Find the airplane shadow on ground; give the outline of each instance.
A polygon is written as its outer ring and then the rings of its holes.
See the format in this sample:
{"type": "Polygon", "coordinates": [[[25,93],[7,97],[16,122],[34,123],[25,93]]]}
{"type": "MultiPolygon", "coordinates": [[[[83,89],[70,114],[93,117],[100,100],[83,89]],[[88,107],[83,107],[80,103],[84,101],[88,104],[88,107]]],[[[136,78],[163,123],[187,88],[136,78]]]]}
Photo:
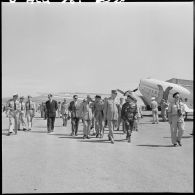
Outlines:
{"type": "Polygon", "coordinates": [[[145,144],[143,145],[137,145],[135,146],[140,146],[153,147],[173,147],[173,145],[157,145],[149,144],[145,144]]]}

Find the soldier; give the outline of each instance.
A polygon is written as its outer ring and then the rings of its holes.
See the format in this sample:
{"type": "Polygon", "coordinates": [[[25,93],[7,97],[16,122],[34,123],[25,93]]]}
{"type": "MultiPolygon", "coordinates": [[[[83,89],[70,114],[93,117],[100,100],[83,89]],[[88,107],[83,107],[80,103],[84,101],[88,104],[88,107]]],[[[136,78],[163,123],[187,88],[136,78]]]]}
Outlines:
{"type": "Polygon", "coordinates": [[[65,126],[67,126],[67,121],[69,117],[69,114],[68,105],[65,98],[64,99],[64,100],[61,105],[61,113],[63,122],[63,126],[67,127],[65,126]]]}
{"type": "Polygon", "coordinates": [[[136,103],[135,104],[136,98],[132,96],[134,95],[128,94],[127,96],[127,100],[125,104],[123,104],[121,114],[121,116],[124,122],[125,126],[125,127],[127,134],[126,139],[127,137],[129,144],[131,141],[131,134],[133,129],[134,121],[137,118],[138,110],[136,103]]]}
{"type": "Polygon", "coordinates": [[[26,129],[25,116],[26,112],[26,108],[24,100],[24,96],[20,97],[20,103],[19,101],[20,105],[20,110],[19,117],[18,130],[20,130],[20,125],[22,122],[23,130],[24,131],[28,129],[26,129]]]}
{"type": "Polygon", "coordinates": [[[136,104],[138,112],[137,117],[134,119],[133,130],[138,131],[138,127],[139,121],[142,115],[141,111],[141,107],[137,105],[137,99],[135,99],[134,103],[136,104]]]}
{"type": "Polygon", "coordinates": [[[181,138],[185,129],[184,128],[185,123],[184,122],[184,117],[185,111],[184,104],[179,100],[180,96],[179,92],[177,92],[173,94],[174,101],[169,104],[168,111],[168,120],[170,125],[171,135],[171,140],[174,147],[177,146],[177,142],[180,146],[182,146],[181,142],[181,138]]]}
{"type": "Polygon", "coordinates": [[[35,115],[35,104],[32,100],[32,96],[28,95],[28,100],[27,100],[25,105],[26,109],[27,126],[27,131],[30,131],[32,127],[32,121],[35,115]]]}
{"type": "Polygon", "coordinates": [[[41,118],[45,118],[44,115],[44,103],[43,101],[40,105],[41,118]]]}
{"type": "Polygon", "coordinates": [[[161,105],[161,116],[163,120],[163,121],[167,121],[167,114],[168,104],[165,99],[162,99],[161,102],[160,107],[161,105]]]}
{"type": "Polygon", "coordinates": [[[61,102],[59,100],[58,104],[57,115],[59,119],[61,116],[61,102]]]}
{"type": "Polygon", "coordinates": [[[91,138],[89,136],[91,124],[92,124],[92,108],[93,106],[91,101],[91,97],[88,95],[86,100],[83,102],[82,103],[80,107],[80,116],[83,120],[83,139],[87,138],[87,139],[91,138]]]}
{"type": "Polygon", "coordinates": [[[9,124],[9,128],[7,136],[11,135],[13,133],[13,129],[16,135],[17,133],[18,127],[19,115],[20,109],[20,105],[18,99],[18,94],[14,94],[13,97],[13,99],[9,100],[7,108],[8,110],[9,124]]]}
{"type": "Polygon", "coordinates": [[[152,124],[155,124],[156,121],[157,125],[159,123],[158,116],[158,104],[156,100],[155,101],[155,97],[152,97],[151,100],[151,106],[152,110],[153,120],[152,124]]]}
{"type": "Polygon", "coordinates": [[[122,120],[121,115],[122,106],[124,103],[124,99],[122,96],[120,99],[120,103],[118,105],[118,118],[117,131],[119,131],[120,125],[122,122],[122,128],[123,132],[125,132],[124,129],[124,124],[122,120]]]}
{"type": "Polygon", "coordinates": [[[104,108],[104,121],[108,120],[107,121],[109,130],[108,139],[113,145],[114,143],[114,136],[113,134],[115,125],[116,125],[118,118],[118,111],[117,104],[116,100],[117,92],[116,90],[112,90],[111,93],[111,97],[110,97],[105,101],[104,108]]]}
{"type": "Polygon", "coordinates": [[[79,115],[80,103],[78,101],[78,96],[76,95],[73,96],[73,101],[71,101],[68,108],[71,113],[71,121],[72,131],[71,135],[73,136],[75,135],[77,136],[79,122],[80,118],[79,118],[80,116],[79,115]]]}
{"type": "Polygon", "coordinates": [[[104,133],[103,124],[103,113],[104,105],[101,99],[101,96],[97,95],[95,97],[96,100],[94,104],[94,115],[95,121],[96,133],[96,137],[99,137],[100,135],[100,138],[103,138],[104,133]]]}

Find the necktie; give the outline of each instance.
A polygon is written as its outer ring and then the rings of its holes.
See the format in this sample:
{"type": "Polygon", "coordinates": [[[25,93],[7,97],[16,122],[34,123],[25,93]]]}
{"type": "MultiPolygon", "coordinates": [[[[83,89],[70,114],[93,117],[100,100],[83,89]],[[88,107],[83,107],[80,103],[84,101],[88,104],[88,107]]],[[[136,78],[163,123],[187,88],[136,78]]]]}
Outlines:
{"type": "Polygon", "coordinates": [[[14,102],[14,110],[16,110],[16,102],[14,102]]]}

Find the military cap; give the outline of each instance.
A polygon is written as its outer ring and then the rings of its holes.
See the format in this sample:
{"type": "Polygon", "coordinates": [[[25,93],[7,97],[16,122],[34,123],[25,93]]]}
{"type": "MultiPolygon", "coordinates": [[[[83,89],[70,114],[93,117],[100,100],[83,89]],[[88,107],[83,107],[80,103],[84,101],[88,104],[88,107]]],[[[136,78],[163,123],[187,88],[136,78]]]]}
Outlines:
{"type": "Polygon", "coordinates": [[[15,92],[13,95],[14,98],[14,96],[18,96],[17,92],[16,94],[15,92]]]}
{"type": "Polygon", "coordinates": [[[112,95],[113,94],[117,94],[117,90],[111,90],[112,95]]]}
{"type": "Polygon", "coordinates": [[[137,100],[132,94],[128,94],[127,97],[128,97],[135,101],[136,100],[137,100]]]}
{"type": "Polygon", "coordinates": [[[100,95],[96,95],[95,98],[100,98],[101,100],[101,96],[100,95]]]}
{"type": "Polygon", "coordinates": [[[178,94],[180,93],[178,92],[177,92],[173,94],[173,98],[178,94]]]}
{"type": "Polygon", "coordinates": [[[21,96],[20,99],[24,99],[24,96],[21,96]]]}

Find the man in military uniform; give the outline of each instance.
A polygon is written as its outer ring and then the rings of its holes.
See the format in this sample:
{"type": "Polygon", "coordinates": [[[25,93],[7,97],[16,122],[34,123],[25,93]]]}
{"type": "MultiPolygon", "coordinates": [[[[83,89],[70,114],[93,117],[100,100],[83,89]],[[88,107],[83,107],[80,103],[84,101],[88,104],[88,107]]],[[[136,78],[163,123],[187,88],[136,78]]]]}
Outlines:
{"type": "Polygon", "coordinates": [[[116,126],[118,118],[118,108],[116,100],[117,92],[116,90],[112,90],[111,93],[111,97],[110,97],[105,101],[104,108],[104,121],[108,120],[107,121],[109,130],[108,138],[110,142],[111,141],[112,144],[114,144],[114,137],[113,133],[114,131],[114,127],[116,126]]]}
{"type": "Polygon", "coordinates": [[[151,100],[151,106],[152,110],[153,120],[152,124],[155,124],[156,121],[157,125],[159,123],[158,114],[158,104],[155,97],[152,97],[151,100]]]}
{"type": "Polygon", "coordinates": [[[24,132],[26,130],[25,115],[26,109],[23,95],[21,98],[20,96],[20,103],[19,101],[20,105],[20,110],[19,117],[18,130],[20,130],[20,124],[22,124],[24,132]]]}
{"type": "Polygon", "coordinates": [[[18,94],[14,94],[13,96],[13,100],[12,98],[8,103],[7,109],[8,109],[9,125],[8,136],[12,134],[14,130],[15,134],[17,134],[18,127],[19,115],[20,109],[20,105],[18,99],[18,94]]]}
{"type": "Polygon", "coordinates": [[[97,95],[95,97],[96,100],[94,104],[94,113],[95,123],[96,133],[96,137],[100,137],[99,136],[102,138],[104,134],[103,129],[103,113],[104,105],[101,99],[101,96],[97,95]]]}
{"type": "Polygon", "coordinates": [[[69,112],[68,107],[69,106],[68,103],[67,104],[65,97],[64,100],[61,105],[61,113],[63,122],[63,126],[67,127],[65,126],[67,126],[67,121],[69,116],[69,112]]]}
{"type": "Polygon", "coordinates": [[[122,105],[124,104],[124,99],[122,96],[120,99],[120,103],[118,105],[118,114],[119,112],[118,118],[117,131],[119,131],[120,125],[122,122],[122,129],[124,133],[124,124],[122,119],[121,116],[122,105]]]}
{"type": "Polygon", "coordinates": [[[73,96],[73,101],[71,101],[68,108],[71,113],[71,120],[72,132],[71,134],[72,136],[76,135],[77,136],[79,122],[80,118],[79,113],[80,107],[80,103],[78,101],[78,96],[76,95],[73,96]]]}
{"type": "Polygon", "coordinates": [[[32,96],[28,95],[28,100],[27,100],[25,105],[26,109],[27,126],[27,130],[30,131],[32,128],[32,121],[35,115],[35,104],[32,100],[32,96]]]}
{"type": "Polygon", "coordinates": [[[87,99],[83,102],[82,103],[80,107],[80,114],[79,114],[80,116],[83,120],[83,139],[87,138],[88,139],[90,138],[89,135],[92,122],[92,108],[93,106],[91,101],[91,97],[89,96],[87,96],[87,99]]]}
{"type": "Polygon", "coordinates": [[[161,102],[160,107],[161,105],[161,116],[163,120],[163,121],[167,121],[167,116],[168,104],[165,99],[162,99],[161,102]]]}
{"type": "Polygon", "coordinates": [[[126,139],[127,137],[128,142],[131,142],[131,134],[133,129],[134,121],[137,118],[138,110],[137,106],[135,102],[136,98],[134,97],[132,96],[134,95],[128,94],[127,96],[127,100],[125,104],[123,104],[121,114],[121,116],[124,122],[125,126],[125,127],[127,134],[126,139]]]}

